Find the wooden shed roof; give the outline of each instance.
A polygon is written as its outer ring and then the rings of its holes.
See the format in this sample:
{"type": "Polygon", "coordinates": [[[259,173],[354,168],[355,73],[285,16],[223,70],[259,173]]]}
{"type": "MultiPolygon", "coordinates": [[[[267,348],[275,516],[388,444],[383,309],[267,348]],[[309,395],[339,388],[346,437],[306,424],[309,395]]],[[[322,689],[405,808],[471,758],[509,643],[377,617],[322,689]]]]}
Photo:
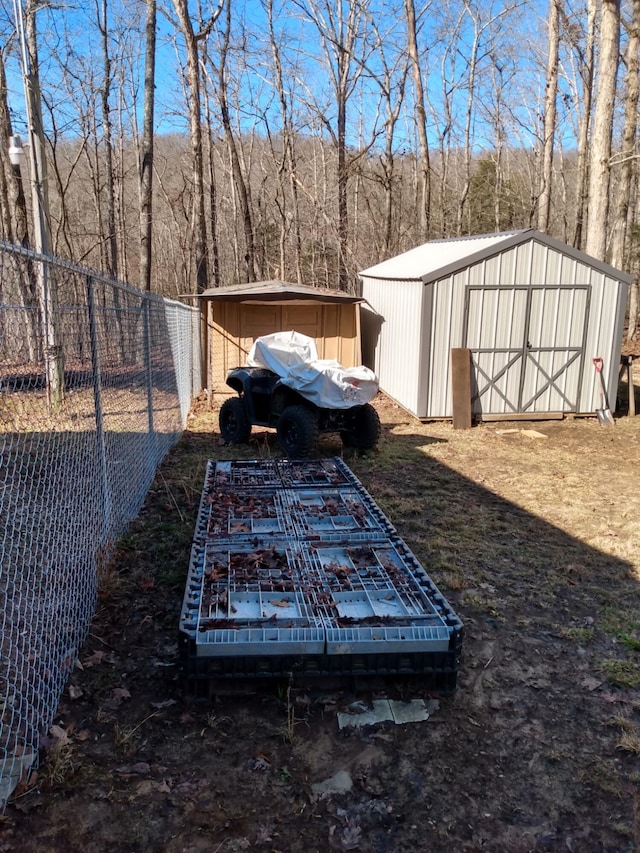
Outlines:
{"type": "Polygon", "coordinates": [[[208,289],[198,296],[202,299],[218,301],[250,303],[258,304],[268,302],[296,302],[305,303],[311,301],[326,303],[352,304],[364,301],[361,297],[355,296],[341,291],[327,289],[306,285],[302,285],[276,280],[232,285],[208,289]]]}

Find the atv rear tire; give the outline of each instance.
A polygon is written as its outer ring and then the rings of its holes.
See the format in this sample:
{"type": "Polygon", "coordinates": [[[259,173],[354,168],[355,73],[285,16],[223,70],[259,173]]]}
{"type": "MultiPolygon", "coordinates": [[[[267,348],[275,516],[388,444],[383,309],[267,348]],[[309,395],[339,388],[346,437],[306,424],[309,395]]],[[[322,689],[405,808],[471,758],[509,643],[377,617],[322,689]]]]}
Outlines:
{"type": "Polygon", "coordinates": [[[219,426],[221,434],[225,441],[229,443],[244,443],[248,441],[251,431],[251,427],[246,412],[243,400],[240,397],[228,398],[222,405],[219,414],[219,426]]]}
{"type": "Polygon", "coordinates": [[[303,405],[290,405],[284,409],[278,420],[277,429],[278,442],[286,455],[292,458],[303,458],[309,456],[315,447],[318,437],[318,420],[317,413],[303,405]]]}
{"type": "Polygon", "coordinates": [[[340,435],[345,446],[357,449],[363,451],[373,449],[377,444],[381,434],[381,423],[377,412],[374,407],[367,403],[357,408],[354,414],[352,429],[348,431],[341,431],[340,435]]]}

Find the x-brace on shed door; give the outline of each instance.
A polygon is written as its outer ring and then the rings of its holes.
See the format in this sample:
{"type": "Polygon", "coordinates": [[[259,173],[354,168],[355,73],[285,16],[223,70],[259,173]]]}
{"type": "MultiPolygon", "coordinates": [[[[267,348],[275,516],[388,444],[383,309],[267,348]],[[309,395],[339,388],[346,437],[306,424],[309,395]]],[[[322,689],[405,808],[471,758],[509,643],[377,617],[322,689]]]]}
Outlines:
{"type": "Polygon", "coordinates": [[[463,338],[465,347],[470,348],[472,361],[472,408],[476,415],[575,412],[580,398],[590,300],[590,285],[533,285],[529,286],[471,286],[466,289],[463,338]]]}

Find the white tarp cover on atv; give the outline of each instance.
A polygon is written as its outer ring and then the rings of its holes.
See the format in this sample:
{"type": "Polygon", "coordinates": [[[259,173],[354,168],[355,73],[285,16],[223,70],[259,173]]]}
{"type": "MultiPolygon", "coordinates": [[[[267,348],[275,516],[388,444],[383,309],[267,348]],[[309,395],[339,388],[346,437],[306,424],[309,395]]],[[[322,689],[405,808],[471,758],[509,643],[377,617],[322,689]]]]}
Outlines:
{"type": "Polygon", "coordinates": [[[370,402],[378,392],[378,380],[371,370],[363,366],[345,368],[336,360],[319,360],[315,340],[295,331],[275,333],[257,338],[250,351],[247,362],[249,366],[266,368],[277,374],[285,385],[295,390],[318,407],[335,409],[348,408],[370,402]]]}

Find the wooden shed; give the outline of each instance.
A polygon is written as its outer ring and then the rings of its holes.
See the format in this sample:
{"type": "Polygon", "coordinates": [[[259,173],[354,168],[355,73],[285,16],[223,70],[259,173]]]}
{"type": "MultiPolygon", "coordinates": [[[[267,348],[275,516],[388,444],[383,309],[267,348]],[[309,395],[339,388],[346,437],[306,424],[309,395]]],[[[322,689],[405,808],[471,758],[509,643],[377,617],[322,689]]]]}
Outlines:
{"type": "Polygon", "coordinates": [[[499,417],[526,418],[562,416],[567,413],[590,414],[602,406],[593,358],[603,358],[603,372],[611,406],[615,401],[627,291],[632,277],[532,228],[504,233],[432,241],[360,272],[365,305],[362,314],[364,363],[376,371],[382,389],[414,415],[425,419],[452,417],[451,349],[464,348],[470,350],[472,412],[476,419],[499,417]]]}
{"type": "Polygon", "coordinates": [[[315,339],[320,359],[337,359],[345,367],[361,365],[360,312],[361,298],[338,291],[272,280],[210,289],[199,296],[203,331],[203,351],[206,355],[205,375],[209,392],[228,392],[225,380],[228,370],[246,363],[247,356],[255,338],[274,332],[294,330],[315,339]]]}

